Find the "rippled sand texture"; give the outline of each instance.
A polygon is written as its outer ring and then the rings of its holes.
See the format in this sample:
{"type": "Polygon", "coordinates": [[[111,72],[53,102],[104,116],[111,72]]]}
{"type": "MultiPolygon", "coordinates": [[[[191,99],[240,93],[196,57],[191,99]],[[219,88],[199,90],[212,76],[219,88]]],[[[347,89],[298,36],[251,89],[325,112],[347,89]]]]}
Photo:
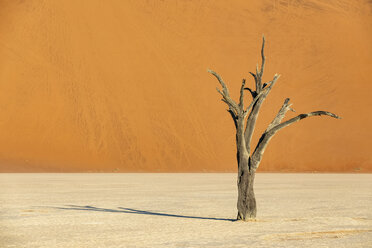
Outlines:
{"type": "Polygon", "coordinates": [[[236,216],[236,178],[234,174],[0,174],[0,241],[1,247],[55,248],[138,247],[297,247],[314,247],[359,248],[372,246],[372,174],[258,174],[256,178],[256,193],[258,204],[258,221],[245,223],[232,221],[236,216]]]}
{"type": "Polygon", "coordinates": [[[371,148],[372,144],[371,92],[372,38],[372,13],[370,0],[317,0],[303,1],[277,0],[151,1],[143,0],[29,1],[0,1],[0,172],[85,172],[90,171],[123,172],[186,172],[219,171],[230,172],[235,169],[234,127],[226,108],[215,89],[218,83],[206,70],[210,68],[220,73],[229,85],[233,97],[237,97],[242,78],[247,78],[250,86],[254,84],[248,72],[253,71],[260,58],[261,35],[265,33],[267,40],[266,52],[267,60],[264,80],[271,80],[274,73],[281,73],[281,77],[263,106],[254,138],[255,143],[277,112],[286,97],[290,97],[296,112],[288,116],[316,110],[327,110],[338,114],[344,118],[340,120],[323,117],[308,119],[278,133],[268,147],[260,171],[329,171],[372,172],[371,148]]]}

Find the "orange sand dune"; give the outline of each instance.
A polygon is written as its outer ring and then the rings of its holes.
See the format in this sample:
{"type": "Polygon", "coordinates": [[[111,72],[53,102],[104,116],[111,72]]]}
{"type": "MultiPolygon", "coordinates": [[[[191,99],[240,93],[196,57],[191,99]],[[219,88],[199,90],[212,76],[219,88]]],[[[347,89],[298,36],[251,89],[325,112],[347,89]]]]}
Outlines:
{"type": "Polygon", "coordinates": [[[253,1],[144,1],[96,1],[13,1],[7,0],[0,3],[0,172],[15,172],[146,171],[235,171],[234,126],[215,89],[217,82],[206,70],[210,68],[222,74],[235,98],[242,78],[246,77],[252,85],[248,72],[253,70],[260,57],[261,34],[265,33],[267,40],[267,64],[264,79],[269,81],[276,72],[282,75],[262,109],[254,143],[276,113],[286,97],[290,97],[297,114],[319,109],[338,113],[344,119],[338,120],[325,117],[307,119],[277,134],[267,149],[260,171],[293,171],[372,172],[371,148],[372,144],[371,88],[372,48],[372,10],[370,1],[326,0],[301,1],[297,0],[253,1]]]}

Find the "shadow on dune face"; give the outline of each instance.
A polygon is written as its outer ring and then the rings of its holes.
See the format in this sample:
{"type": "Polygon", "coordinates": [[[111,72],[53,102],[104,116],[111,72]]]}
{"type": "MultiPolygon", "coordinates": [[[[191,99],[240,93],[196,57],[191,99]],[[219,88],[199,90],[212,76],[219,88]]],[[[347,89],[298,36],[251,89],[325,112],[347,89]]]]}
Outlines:
{"type": "Polygon", "coordinates": [[[118,210],[116,209],[99,208],[91,206],[66,205],[65,207],[55,207],[56,209],[69,210],[91,211],[107,212],[118,213],[139,214],[146,215],[152,215],[170,217],[183,218],[192,219],[213,220],[227,221],[231,221],[232,222],[237,220],[233,219],[219,218],[208,217],[190,216],[173,214],[163,213],[141,210],[130,208],[118,207],[118,210]]]}

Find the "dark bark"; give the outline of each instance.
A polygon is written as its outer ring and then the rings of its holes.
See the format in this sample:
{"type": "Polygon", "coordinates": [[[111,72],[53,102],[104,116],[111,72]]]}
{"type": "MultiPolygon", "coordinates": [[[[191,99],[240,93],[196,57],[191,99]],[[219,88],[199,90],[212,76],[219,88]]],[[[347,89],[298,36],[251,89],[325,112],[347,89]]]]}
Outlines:
{"type": "Polygon", "coordinates": [[[281,129],[308,117],[324,115],[340,119],[337,115],[326,111],[317,111],[299,115],[283,122],[282,121],[286,113],[290,110],[294,111],[289,102],[289,97],[285,100],[283,105],[276,116],[262,135],[251,155],[251,142],[260,108],[273,87],[280,76],[281,75],[275,74],[272,80],[266,83],[262,84],[262,79],[265,62],[264,50],[265,42],[264,37],[261,52],[262,61],[260,69],[256,66],[256,73],[249,72],[254,77],[256,87],[255,91],[245,86],[246,82],[244,78],[240,90],[239,102],[237,103],[230,97],[228,89],[221,77],[215,72],[211,70],[207,70],[217,78],[223,90],[216,89],[222,96],[222,101],[228,105],[228,111],[233,119],[236,130],[236,145],[237,151],[238,173],[237,185],[238,187],[238,199],[237,206],[238,212],[237,219],[245,221],[255,218],[257,213],[256,202],[254,191],[254,181],[256,169],[259,167],[265,149],[272,137],[281,129]],[[245,110],[244,106],[244,90],[248,90],[254,98],[245,110]]]}

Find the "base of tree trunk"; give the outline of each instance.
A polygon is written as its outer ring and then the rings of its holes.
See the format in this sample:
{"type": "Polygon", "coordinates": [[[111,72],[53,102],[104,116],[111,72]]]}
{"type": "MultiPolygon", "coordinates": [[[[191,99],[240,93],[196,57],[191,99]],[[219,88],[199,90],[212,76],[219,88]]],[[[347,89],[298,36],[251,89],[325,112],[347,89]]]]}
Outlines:
{"type": "Polygon", "coordinates": [[[238,212],[237,219],[239,221],[254,221],[256,218],[256,212],[252,213],[245,213],[245,214],[238,212]]]}
{"type": "Polygon", "coordinates": [[[256,207],[256,201],[254,192],[253,187],[254,182],[255,172],[252,172],[246,171],[241,173],[241,174],[238,178],[238,198],[237,207],[238,211],[237,220],[247,221],[251,221],[255,219],[257,210],[256,207]]]}

